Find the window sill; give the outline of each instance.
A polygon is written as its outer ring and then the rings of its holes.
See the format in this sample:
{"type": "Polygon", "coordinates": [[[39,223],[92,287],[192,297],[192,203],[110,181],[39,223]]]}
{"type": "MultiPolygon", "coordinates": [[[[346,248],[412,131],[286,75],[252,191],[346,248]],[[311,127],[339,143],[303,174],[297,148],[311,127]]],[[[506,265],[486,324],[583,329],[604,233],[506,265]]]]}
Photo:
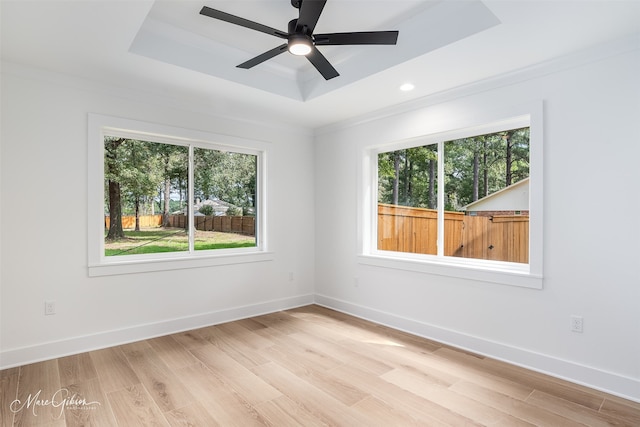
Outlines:
{"type": "Polygon", "coordinates": [[[127,274],[161,271],[219,266],[260,262],[271,261],[274,259],[274,252],[251,252],[249,253],[240,253],[194,256],[187,258],[167,258],[124,260],[111,261],[100,264],[89,265],[88,272],[90,277],[94,277],[127,274]]]}
{"type": "Polygon", "coordinates": [[[445,276],[505,285],[537,289],[543,289],[543,280],[542,275],[531,274],[527,269],[507,266],[507,263],[496,263],[500,265],[492,265],[470,262],[436,260],[414,259],[407,257],[397,257],[380,254],[364,254],[358,256],[358,263],[366,265],[445,276]]]}

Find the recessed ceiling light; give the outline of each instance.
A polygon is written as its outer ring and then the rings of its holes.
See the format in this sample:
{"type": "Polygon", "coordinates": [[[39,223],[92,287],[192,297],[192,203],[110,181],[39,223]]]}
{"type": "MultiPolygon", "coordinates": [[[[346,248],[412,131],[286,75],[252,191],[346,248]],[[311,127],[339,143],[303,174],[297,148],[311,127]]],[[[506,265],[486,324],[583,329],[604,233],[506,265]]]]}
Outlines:
{"type": "Polygon", "coordinates": [[[411,83],[406,83],[400,86],[400,90],[406,92],[413,90],[416,87],[411,83]]]}

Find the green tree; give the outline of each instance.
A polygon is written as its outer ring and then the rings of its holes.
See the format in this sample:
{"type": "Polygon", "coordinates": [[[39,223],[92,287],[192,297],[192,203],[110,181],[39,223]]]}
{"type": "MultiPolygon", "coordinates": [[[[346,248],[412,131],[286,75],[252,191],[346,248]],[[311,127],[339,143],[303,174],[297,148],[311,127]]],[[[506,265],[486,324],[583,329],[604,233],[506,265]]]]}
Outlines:
{"type": "Polygon", "coordinates": [[[149,202],[153,203],[153,198],[160,187],[164,189],[164,218],[163,225],[167,227],[170,208],[170,196],[180,184],[185,185],[188,163],[188,147],[107,136],[105,140],[105,184],[108,188],[107,192],[110,220],[110,227],[107,237],[108,241],[126,237],[122,225],[122,216],[125,211],[132,212],[136,216],[135,229],[140,230],[139,218],[144,205],[149,202]]]}
{"type": "Polygon", "coordinates": [[[256,199],[257,165],[257,157],[253,155],[200,148],[194,148],[194,192],[196,197],[200,197],[204,200],[211,199],[218,199],[240,207],[250,208],[255,207],[256,199]]]}
{"type": "MultiPolygon", "coordinates": [[[[522,128],[444,142],[445,202],[445,210],[458,210],[468,204],[529,176],[529,128],[522,128]]],[[[437,203],[437,144],[382,153],[378,154],[378,202],[418,207],[436,208],[437,203]]]]}
{"type": "Polygon", "coordinates": [[[445,142],[445,182],[447,205],[447,210],[458,210],[463,206],[479,199],[481,193],[484,197],[529,176],[529,128],[521,128],[445,142]]]}
{"type": "Polygon", "coordinates": [[[171,195],[174,189],[179,187],[175,185],[179,182],[185,182],[187,178],[188,160],[188,147],[180,146],[169,144],[157,143],[152,145],[152,150],[156,158],[157,164],[161,178],[156,188],[160,188],[159,192],[162,196],[162,214],[163,216],[162,227],[169,227],[170,223],[169,219],[171,210],[171,195]]]}
{"type": "Polygon", "coordinates": [[[436,204],[435,189],[436,191],[437,146],[432,145],[428,146],[421,146],[378,154],[379,196],[379,201],[383,203],[397,204],[408,206],[434,208],[436,204]]]}
{"type": "Polygon", "coordinates": [[[125,237],[122,222],[122,206],[120,176],[121,171],[124,167],[118,149],[126,141],[122,138],[111,137],[107,136],[104,143],[105,154],[104,159],[104,173],[107,189],[110,224],[106,240],[117,240],[125,237]]]}
{"type": "Polygon", "coordinates": [[[158,157],[154,155],[153,149],[154,143],[143,141],[126,139],[119,149],[121,153],[122,162],[124,166],[120,172],[120,182],[126,198],[133,206],[135,218],[135,230],[140,231],[139,217],[141,204],[153,196],[156,190],[157,185],[161,178],[159,166],[158,157]]]}

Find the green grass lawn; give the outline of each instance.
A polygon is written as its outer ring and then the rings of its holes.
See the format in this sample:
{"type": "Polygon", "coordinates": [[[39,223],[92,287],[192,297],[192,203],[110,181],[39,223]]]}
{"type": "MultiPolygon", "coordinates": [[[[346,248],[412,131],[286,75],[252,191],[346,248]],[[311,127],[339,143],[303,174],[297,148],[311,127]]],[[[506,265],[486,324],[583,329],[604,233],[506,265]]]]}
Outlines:
{"type": "MultiPolygon", "coordinates": [[[[145,254],[168,252],[179,252],[188,250],[188,236],[184,230],[172,228],[154,228],[139,231],[125,230],[125,239],[113,242],[105,241],[105,256],[145,254]]],[[[196,231],[194,245],[195,250],[205,250],[248,247],[256,247],[255,237],[242,235],[234,233],[228,233],[208,231],[196,231]]]]}

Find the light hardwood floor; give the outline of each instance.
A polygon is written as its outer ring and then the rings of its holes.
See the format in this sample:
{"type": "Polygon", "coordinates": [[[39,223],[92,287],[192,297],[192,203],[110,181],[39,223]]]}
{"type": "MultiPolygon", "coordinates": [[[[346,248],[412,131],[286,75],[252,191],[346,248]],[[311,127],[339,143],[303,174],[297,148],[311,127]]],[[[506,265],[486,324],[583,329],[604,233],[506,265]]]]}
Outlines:
{"type": "Polygon", "coordinates": [[[480,426],[640,426],[640,404],[445,346],[317,306],[295,309],[0,371],[0,425],[43,426],[246,426],[261,425],[284,426],[480,426]]]}

